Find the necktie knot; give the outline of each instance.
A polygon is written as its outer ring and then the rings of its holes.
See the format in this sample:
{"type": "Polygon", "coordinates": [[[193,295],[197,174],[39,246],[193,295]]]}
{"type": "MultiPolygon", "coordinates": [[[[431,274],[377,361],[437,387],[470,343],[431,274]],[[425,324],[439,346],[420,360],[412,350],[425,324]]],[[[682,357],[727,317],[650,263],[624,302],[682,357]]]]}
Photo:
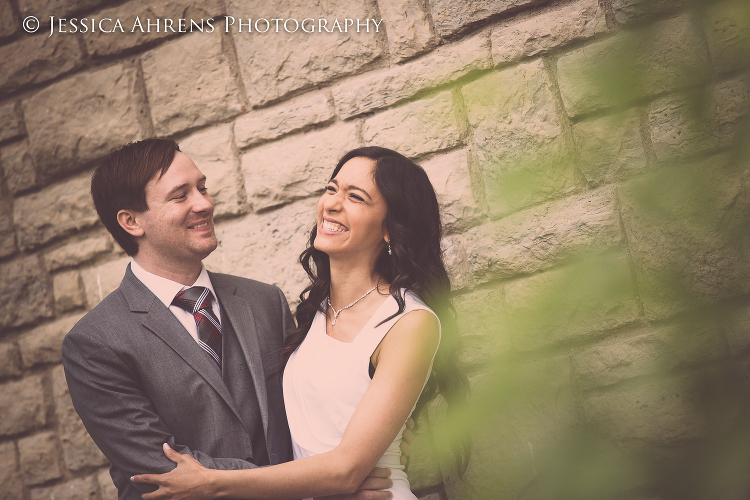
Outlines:
{"type": "Polygon", "coordinates": [[[172,304],[176,305],[181,308],[193,314],[203,309],[211,308],[212,296],[210,291],[207,287],[195,286],[181,290],[174,298],[172,304]]]}
{"type": "Polygon", "coordinates": [[[221,326],[211,307],[212,301],[212,296],[211,292],[207,287],[195,286],[179,291],[171,303],[192,314],[196,323],[198,335],[198,345],[206,351],[217,364],[221,366],[222,343],[221,334],[221,326]]]}

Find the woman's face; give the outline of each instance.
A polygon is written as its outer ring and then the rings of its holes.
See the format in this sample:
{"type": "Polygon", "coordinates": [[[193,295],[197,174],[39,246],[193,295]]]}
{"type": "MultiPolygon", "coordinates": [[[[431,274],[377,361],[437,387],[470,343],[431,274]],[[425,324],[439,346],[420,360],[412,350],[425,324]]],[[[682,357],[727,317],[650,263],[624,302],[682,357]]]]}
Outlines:
{"type": "Polygon", "coordinates": [[[332,257],[355,256],[359,259],[367,259],[371,257],[373,262],[382,250],[388,237],[385,222],[387,206],[374,181],[375,161],[362,157],[355,157],[345,163],[334,178],[329,182],[318,204],[317,217],[317,234],[313,246],[332,257]]]}

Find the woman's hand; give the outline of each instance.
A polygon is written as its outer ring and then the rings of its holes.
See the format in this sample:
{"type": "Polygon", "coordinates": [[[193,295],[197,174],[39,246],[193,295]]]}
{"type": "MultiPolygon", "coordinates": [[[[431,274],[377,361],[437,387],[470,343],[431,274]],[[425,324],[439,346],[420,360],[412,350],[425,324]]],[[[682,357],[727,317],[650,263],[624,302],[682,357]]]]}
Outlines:
{"type": "Polygon", "coordinates": [[[136,483],[146,483],[155,485],[159,487],[156,491],[142,495],[143,500],[209,500],[215,497],[211,488],[210,471],[190,455],[178,453],[166,444],[163,445],[165,456],[178,465],[175,469],[167,473],[161,474],[144,474],[133,476],[130,480],[136,483]]]}

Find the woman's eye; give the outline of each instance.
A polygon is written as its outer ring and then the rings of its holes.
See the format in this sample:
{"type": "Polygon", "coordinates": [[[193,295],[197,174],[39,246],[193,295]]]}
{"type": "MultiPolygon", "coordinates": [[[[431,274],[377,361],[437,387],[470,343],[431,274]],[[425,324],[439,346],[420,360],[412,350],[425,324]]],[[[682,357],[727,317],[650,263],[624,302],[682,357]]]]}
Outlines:
{"type": "Polygon", "coordinates": [[[326,186],[326,192],[332,193],[335,192],[335,187],[330,185],[326,186]]]}
{"type": "Polygon", "coordinates": [[[364,199],[358,195],[354,194],[349,195],[354,199],[358,201],[364,201],[364,199]]]}

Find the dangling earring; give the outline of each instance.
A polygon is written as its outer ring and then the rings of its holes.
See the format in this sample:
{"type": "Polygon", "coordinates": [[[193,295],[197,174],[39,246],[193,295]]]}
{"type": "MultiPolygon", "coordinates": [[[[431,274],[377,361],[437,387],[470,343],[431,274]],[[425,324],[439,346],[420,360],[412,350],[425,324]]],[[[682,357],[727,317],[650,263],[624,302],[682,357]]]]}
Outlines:
{"type": "Polygon", "coordinates": [[[392,250],[389,242],[387,242],[387,247],[389,256],[390,255],[392,255],[392,250]]]}

